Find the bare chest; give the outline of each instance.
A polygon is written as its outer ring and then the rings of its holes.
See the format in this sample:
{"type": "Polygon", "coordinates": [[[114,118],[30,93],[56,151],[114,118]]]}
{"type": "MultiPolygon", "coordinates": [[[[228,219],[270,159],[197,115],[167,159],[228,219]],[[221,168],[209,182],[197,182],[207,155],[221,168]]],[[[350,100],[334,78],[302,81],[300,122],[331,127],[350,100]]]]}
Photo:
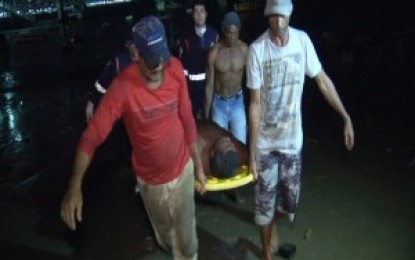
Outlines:
{"type": "Polygon", "coordinates": [[[215,63],[216,70],[223,73],[232,72],[237,72],[244,69],[245,63],[245,56],[239,48],[235,47],[233,48],[225,48],[218,51],[215,63]]]}

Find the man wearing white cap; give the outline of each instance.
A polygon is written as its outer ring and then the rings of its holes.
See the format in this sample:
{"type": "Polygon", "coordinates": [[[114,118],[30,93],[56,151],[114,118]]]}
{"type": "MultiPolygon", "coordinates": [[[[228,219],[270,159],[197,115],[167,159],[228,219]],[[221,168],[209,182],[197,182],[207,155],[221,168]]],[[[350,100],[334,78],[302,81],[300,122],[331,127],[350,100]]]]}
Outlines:
{"type": "Polygon", "coordinates": [[[301,106],[301,101],[305,76],[315,79],[320,91],[328,102],[341,117],[344,123],[343,131],[345,147],[350,151],[354,145],[354,133],[351,119],[344,107],[332,82],[323,69],[310,38],[305,32],[289,26],[290,17],[293,9],[292,0],[268,0],[264,12],[268,20],[268,29],[257,39],[252,43],[249,49],[247,64],[247,86],[250,90],[249,121],[249,157],[250,170],[257,179],[255,190],[255,221],[260,227],[263,251],[263,259],[271,259],[271,255],[278,250],[278,239],[276,225],[277,219],[286,213],[293,222],[299,199],[301,170],[301,153],[303,141],[301,106]]]}

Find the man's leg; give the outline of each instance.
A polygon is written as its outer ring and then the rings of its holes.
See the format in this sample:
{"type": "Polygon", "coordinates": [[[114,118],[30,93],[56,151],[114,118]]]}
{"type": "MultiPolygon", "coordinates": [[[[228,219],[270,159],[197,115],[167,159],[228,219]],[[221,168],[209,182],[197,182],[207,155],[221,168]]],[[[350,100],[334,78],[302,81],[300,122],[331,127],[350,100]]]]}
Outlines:
{"type": "Polygon", "coordinates": [[[195,119],[199,119],[203,117],[204,117],[204,112],[205,92],[205,88],[206,84],[205,80],[201,80],[203,81],[187,81],[190,83],[188,89],[189,87],[189,94],[191,101],[192,107],[192,111],[195,119]]]}
{"type": "Polygon", "coordinates": [[[270,238],[269,245],[270,243],[270,250],[271,254],[272,254],[276,253],[279,249],[279,242],[277,230],[277,224],[279,221],[283,216],[283,214],[276,212],[273,220],[272,223],[270,238]]]}
{"type": "Polygon", "coordinates": [[[293,221],[298,205],[301,179],[301,155],[299,154],[291,155],[276,153],[276,157],[278,161],[278,179],[277,189],[278,204],[271,226],[271,230],[269,240],[269,251],[271,255],[277,252],[279,248],[277,229],[277,223],[288,214],[290,221],[293,221]]]}
{"type": "MultiPolygon", "coordinates": [[[[247,140],[247,122],[244,104],[243,94],[241,96],[235,99],[234,101],[230,102],[231,107],[230,114],[230,125],[231,131],[233,136],[245,145],[247,140]]],[[[245,201],[240,191],[241,190],[237,188],[233,190],[235,201],[236,203],[241,204],[245,201]]]]}
{"type": "Polygon", "coordinates": [[[291,222],[294,220],[296,211],[297,211],[299,201],[301,186],[301,169],[302,165],[301,154],[284,154],[278,153],[279,174],[279,178],[277,190],[278,193],[277,196],[279,198],[277,207],[279,212],[281,212],[288,216],[291,222]]]}
{"type": "MultiPolygon", "coordinates": [[[[212,120],[219,126],[229,132],[229,115],[231,115],[234,104],[232,104],[236,101],[225,101],[218,99],[214,97],[214,100],[212,106],[212,120]]],[[[245,201],[240,192],[238,188],[224,192],[226,195],[231,197],[236,203],[241,204],[245,201]]],[[[243,139],[246,139],[246,128],[244,133],[238,139],[232,131],[233,136],[242,142],[243,139]],[[245,138],[241,137],[245,135],[245,138]]],[[[246,120],[245,113],[242,118],[234,118],[245,122],[245,123],[241,122],[246,126],[246,120]]],[[[246,141],[242,143],[246,144],[246,141]]]]}
{"type": "Polygon", "coordinates": [[[255,221],[258,226],[260,226],[260,232],[262,244],[262,255],[263,259],[271,259],[272,252],[274,247],[278,247],[278,241],[276,231],[276,222],[277,218],[274,214],[276,209],[276,199],[277,191],[276,191],[278,180],[278,163],[274,153],[268,152],[258,155],[259,163],[257,164],[262,166],[258,169],[259,175],[255,187],[255,221]]]}
{"type": "Polygon", "coordinates": [[[247,140],[247,122],[244,104],[244,100],[242,95],[241,95],[235,99],[229,102],[230,107],[229,116],[230,128],[232,133],[234,137],[244,144],[246,144],[247,140]]]}
{"type": "Polygon", "coordinates": [[[142,196],[144,204],[155,233],[157,241],[162,248],[166,250],[172,250],[175,260],[193,259],[197,258],[198,243],[196,233],[195,207],[194,200],[194,168],[193,161],[189,159],[181,175],[177,178],[165,184],[157,185],[151,185],[145,184],[142,180],[138,179],[141,190],[140,195],[142,196]]]}
{"type": "Polygon", "coordinates": [[[153,228],[157,242],[164,250],[169,251],[171,250],[172,243],[171,240],[171,231],[172,223],[170,215],[168,208],[168,201],[165,199],[168,197],[168,193],[167,188],[165,184],[159,185],[152,185],[148,184],[141,180],[142,179],[137,178],[137,182],[140,187],[140,195],[142,199],[148,216],[153,228]]]}
{"type": "Polygon", "coordinates": [[[279,243],[277,229],[277,222],[281,219],[282,215],[280,213],[276,213],[276,214],[271,223],[260,227],[262,245],[263,251],[262,250],[263,259],[271,259],[271,257],[274,253],[278,252],[279,247],[279,243]]]}
{"type": "Polygon", "coordinates": [[[173,255],[176,260],[190,260],[197,259],[198,243],[196,232],[195,205],[194,198],[194,166],[193,162],[190,158],[189,161],[186,165],[176,185],[171,187],[172,191],[170,200],[173,225],[173,233],[172,237],[173,247],[173,255]]]}
{"type": "Polygon", "coordinates": [[[266,260],[270,260],[272,255],[270,247],[270,243],[272,228],[272,223],[260,227],[261,238],[262,244],[262,259],[266,260]]]}
{"type": "Polygon", "coordinates": [[[211,109],[212,121],[216,123],[219,126],[227,131],[229,127],[229,123],[227,113],[227,102],[229,101],[220,100],[220,99],[213,96],[212,108],[211,109]]]}

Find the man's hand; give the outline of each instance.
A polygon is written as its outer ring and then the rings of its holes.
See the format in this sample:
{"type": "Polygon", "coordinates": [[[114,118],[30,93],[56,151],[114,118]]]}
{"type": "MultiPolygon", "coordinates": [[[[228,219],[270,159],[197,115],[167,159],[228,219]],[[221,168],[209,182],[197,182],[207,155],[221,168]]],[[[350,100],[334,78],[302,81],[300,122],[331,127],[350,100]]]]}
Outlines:
{"type": "Polygon", "coordinates": [[[94,104],[90,101],[88,101],[85,109],[86,116],[86,120],[88,123],[91,119],[93,115],[94,111],[94,104]]]}
{"type": "Polygon", "coordinates": [[[253,175],[254,181],[256,181],[258,177],[257,168],[256,160],[254,159],[250,159],[249,164],[249,173],[252,173],[253,175]]]}
{"type": "Polygon", "coordinates": [[[345,121],[344,128],[343,133],[344,131],[344,140],[347,150],[352,150],[354,146],[354,132],[352,123],[350,117],[347,117],[345,121]]]}
{"type": "Polygon", "coordinates": [[[61,204],[61,217],[62,219],[69,228],[74,231],[76,230],[76,221],[80,222],[82,221],[82,217],[83,199],[82,192],[78,189],[70,189],[66,194],[61,204]]]}
{"type": "Polygon", "coordinates": [[[206,178],[205,174],[203,170],[203,167],[195,167],[195,176],[200,185],[197,185],[195,186],[197,191],[202,195],[206,192],[206,186],[205,188],[206,182],[206,178]]]}

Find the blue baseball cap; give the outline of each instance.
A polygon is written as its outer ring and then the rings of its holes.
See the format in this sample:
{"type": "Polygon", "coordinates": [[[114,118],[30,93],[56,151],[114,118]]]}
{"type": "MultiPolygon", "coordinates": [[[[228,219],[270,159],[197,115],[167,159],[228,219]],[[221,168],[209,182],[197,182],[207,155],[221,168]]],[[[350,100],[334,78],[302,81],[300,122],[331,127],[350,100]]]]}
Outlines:
{"type": "Polygon", "coordinates": [[[161,63],[163,63],[169,60],[171,56],[168,46],[164,27],[160,20],[154,16],[145,16],[138,22],[133,26],[132,31],[133,41],[140,55],[143,59],[148,68],[153,69],[157,67],[161,63]]]}

